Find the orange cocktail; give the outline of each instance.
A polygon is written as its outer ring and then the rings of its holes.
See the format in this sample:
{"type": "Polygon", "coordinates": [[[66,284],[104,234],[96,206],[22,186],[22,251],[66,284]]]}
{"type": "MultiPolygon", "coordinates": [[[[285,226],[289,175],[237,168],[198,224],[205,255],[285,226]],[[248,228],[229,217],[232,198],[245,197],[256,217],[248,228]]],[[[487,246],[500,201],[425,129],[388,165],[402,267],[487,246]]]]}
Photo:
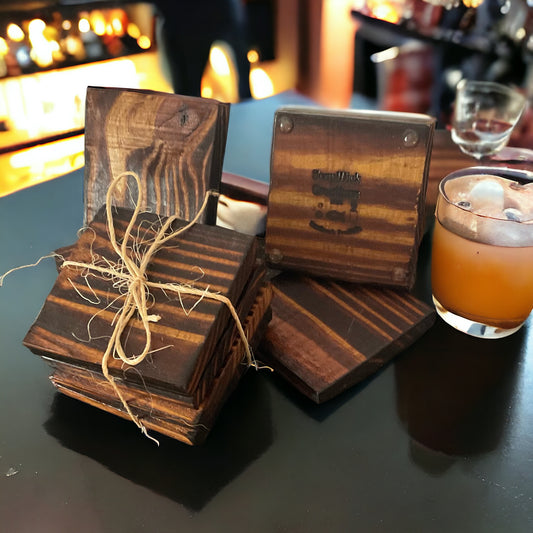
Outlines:
{"type": "Polygon", "coordinates": [[[454,327],[478,337],[495,338],[509,335],[521,327],[533,308],[533,185],[529,186],[527,180],[533,178],[531,174],[516,171],[510,172],[510,180],[492,174],[499,169],[479,168],[457,172],[444,179],[440,186],[437,206],[432,255],[432,284],[433,298],[439,315],[454,327]]]}

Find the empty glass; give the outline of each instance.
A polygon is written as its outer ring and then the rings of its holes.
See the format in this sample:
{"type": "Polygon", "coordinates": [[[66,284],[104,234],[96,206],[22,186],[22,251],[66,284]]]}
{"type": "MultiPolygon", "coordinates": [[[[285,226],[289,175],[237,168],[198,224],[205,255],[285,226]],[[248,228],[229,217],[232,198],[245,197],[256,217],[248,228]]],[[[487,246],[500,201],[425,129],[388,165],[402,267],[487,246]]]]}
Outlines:
{"type": "Polygon", "coordinates": [[[514,127],[517,123],[526,105],[526,98],[515,90],[499,83],[482,81],[473,81],[462,79],[457,86],[454,110],[452,121],[452,139],[460,148],[463,152],[478,159],[493,155],[503,148],[508,142],[514,127]]]}

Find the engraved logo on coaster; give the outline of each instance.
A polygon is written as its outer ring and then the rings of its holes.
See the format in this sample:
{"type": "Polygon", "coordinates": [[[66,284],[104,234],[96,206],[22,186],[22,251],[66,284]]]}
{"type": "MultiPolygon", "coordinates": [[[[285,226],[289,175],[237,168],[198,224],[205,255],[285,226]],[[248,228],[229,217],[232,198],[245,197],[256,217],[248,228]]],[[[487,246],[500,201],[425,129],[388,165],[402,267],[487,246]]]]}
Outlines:
{"type": "Polygon", "coordinates": [[[324,172],[318,169],[312,169],[312,193],[317,199],[313,218],[309,223],[310,227],[320,232],[338,235],[350,235],[359,233],[363,229],[358,223],[359,214],[357,210],[360,197],[361,176],[358,172],[352,173],[341,170],[334,172],[324,172]]]}

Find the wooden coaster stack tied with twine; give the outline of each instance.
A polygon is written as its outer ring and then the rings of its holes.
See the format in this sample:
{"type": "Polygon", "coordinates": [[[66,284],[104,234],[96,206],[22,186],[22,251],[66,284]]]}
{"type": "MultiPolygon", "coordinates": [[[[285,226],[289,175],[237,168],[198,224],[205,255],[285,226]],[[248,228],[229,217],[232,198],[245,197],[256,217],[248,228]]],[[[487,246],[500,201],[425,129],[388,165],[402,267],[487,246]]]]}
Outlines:
{"type": "Polygon", "coordinates": [[[23,342],[34,352],[44,358],[53,369],[51,380],[61,392],[133,421],[147,436],[150,429],[193,445],[206,438],[222,405],[246,368],[257,366],[251,350],[270,320],[271,288],[265,280],[265,267],[258,259],[256,239],[214,226],[229,119],[229,105],[213,100],[152,91],[106,87],[87,88],[85,131],[85,229],[76,243],[57,252],[59,275],[40,313],[23,342]]]}
{"type": "Polygon", "coordinates": [[[169,217],[113,206],[113,191],[134,177],[138,195],[142,198],[142,182],[136,174],[127,172],[114,179],[108,191],[107,201],[61,263],[59,275],[39,315],[24,339],[24,344],[47,361],[54,370],[51,380],[61,392],[132,420],[146,435],[149,428],[191,444],[198,444],[205,438],[214,422],[216,414],[246,368],[256,364],[250,348],[269,320],[271,292],[265,280],[265,267],[257,258],[256,238],[222,228],[198,223],[209,196],[208,192],[196,217],[188,223],[175,216],[169,217]]]}

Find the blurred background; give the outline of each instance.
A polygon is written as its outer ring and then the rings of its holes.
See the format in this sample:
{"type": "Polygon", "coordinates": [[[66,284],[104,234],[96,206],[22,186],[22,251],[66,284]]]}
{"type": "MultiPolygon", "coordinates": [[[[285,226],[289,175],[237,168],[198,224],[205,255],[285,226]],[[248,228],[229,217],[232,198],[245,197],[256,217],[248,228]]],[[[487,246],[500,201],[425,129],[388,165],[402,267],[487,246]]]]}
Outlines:
{"type": "MultiPolygon", "coordinates": [[[[232,103],[265,98],[292,90],[318,104],[335,108],[366,108],[429,113],[437,118],[439,127],[447,127],[455,86],[461,78],[493,80],[516,86],[531,98],[533,90],[533,0],[161,0],[153,2],[107,1],[0,1],[0,197],[44,179],[52,178],[83,166],[84,95],[88,85],[141,88],[213,98],[232,103]]],[[[513,144],[533,148],[528,119],[524,119],[513,144]]]]}

